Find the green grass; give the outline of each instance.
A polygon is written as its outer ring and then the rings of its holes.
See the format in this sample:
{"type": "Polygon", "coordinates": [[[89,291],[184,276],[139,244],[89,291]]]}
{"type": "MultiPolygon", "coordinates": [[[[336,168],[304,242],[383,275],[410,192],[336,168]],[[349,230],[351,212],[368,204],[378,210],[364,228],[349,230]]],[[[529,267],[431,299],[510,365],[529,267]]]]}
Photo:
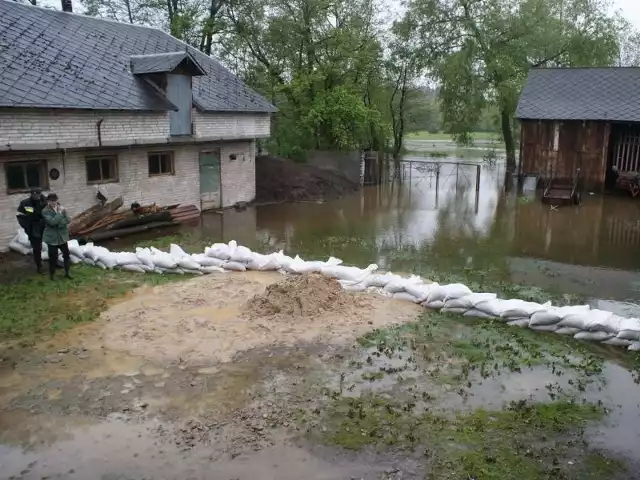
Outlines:
{"type": "MultiPolygon", "coordinates": [[[[406,140],[426,140],[441,141],[445,140],[448,141],[452,141],[452,137],[451,134],[445,133],[438,133],[434,134],[427,131],[421,131],[419,132],[413,132],[406,135],[406,140]]],[[[500,137],[498,133],[492,132],[473,132],[472,137],[476,140],[480,140],[484,141],[493,140],[498,141],[500,137]]]]}
{"type": "Polygon", "coordinates": [[[123,271],[106,271],[93,267],[79,265],[72,267],[73,280],[65,280],[60,273],[53,282],[46,275],[34,275],[12,283],[0,285],[0,295],[2,307],[0,311],[0,340],[9,340],[18,337],[30,337],[34,335],[48,335],[73,326],[96,319],[107,307],[111,300],[123,296],[137,287],[146,284],[159,284],[179,280],[184,276],[172,275],[137,274],[123,271]]]}

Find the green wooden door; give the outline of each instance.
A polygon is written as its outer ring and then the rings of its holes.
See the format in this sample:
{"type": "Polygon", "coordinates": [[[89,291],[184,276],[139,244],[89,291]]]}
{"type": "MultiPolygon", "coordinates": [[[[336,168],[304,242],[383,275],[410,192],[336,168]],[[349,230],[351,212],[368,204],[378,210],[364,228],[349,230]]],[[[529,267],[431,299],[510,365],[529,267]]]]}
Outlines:
{"type": "Polygon", "coordinates": [[[200,178],[201,210],[220,208],[221,204],[221,190],[220,186],[221,182],[220,161],[220,149],[200,153],[200,178]]]}

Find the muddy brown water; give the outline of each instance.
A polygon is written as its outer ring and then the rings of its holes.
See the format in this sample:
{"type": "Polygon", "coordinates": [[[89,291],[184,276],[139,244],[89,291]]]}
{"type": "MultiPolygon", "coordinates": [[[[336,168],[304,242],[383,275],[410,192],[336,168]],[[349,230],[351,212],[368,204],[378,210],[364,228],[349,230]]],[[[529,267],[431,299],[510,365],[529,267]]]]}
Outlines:
{"type": "MultiPolygon", "coordinates": [[[[290,404],[300,400],[285,395],[349,353],[351,342],[260,348],[239,353],[231,362],[194,365],[111,351],[92,341],[101,327],[98,322],[61,335],[46,344],[12,354],[12,365],[0,362],[0,478],[33,479],[300,479],[312,480],[422,478],[423,461],[410,456],[372,452],[348,453],[338,449],[307,444],[283,415],[282,393],[290,404]],[[62,361],[46,361],[52,355],[62,356],[62,361]]],[[[485,279],[580,296],[597,306],[628,315],[640,315],[640,201],[620,197],[585,194],[584,205],[553,210],[536,199],[523,199],[504,193],[502,163],[481,169],[479,190],[475,192],[476,168],[443,165],[437,178],[429,167],[415,164],[403,184],[368,187],[351,196],[330,202],[271,205],[204,215],[199,225],[172,231],[186,249],[201,242],[234,240],[263,252],[279,249],[311,258],[338,256],[348,263],[364,266],[374,262],[386,270],[458,276],[466,275],[481,283],[485,279]]],[[[606,389],[587,393],[592,400],[602,400],[614,410],[606,423],[590,430],[590,441],[629,458],[640,458],[638,387],[627,370],[612,361],[605,365],[606,389]]],[[[442,403],[456,408],[499,407],[506,399],[543,398],[551,378],[546,371],[534,369],[523,374],[507,374],[476,387],[468,398],[443,393],[442,403]]],[[[116,240],[107,246],[124,249],[153,235],[116,240]]],[[[384,379],[379,386],[360,381],[353,394],[377,388],[393,388],[384,379]]],[[[9,272],[13,261],[24,266],[24,258],[3,263],[9,272]]],[[[460,161],[481,161],[469,153],[460,161]]],[[[423,155],[413,160],[432,160],[423,155]]]]}

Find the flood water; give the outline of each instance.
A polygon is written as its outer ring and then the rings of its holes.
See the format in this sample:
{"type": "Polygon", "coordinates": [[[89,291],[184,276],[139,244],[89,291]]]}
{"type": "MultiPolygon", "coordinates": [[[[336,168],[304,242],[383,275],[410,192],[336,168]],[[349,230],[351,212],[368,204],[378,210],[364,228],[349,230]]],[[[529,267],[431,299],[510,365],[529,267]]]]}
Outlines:
{"type": "MultiPolygon", "coordinates": [[[[514,193],[504,193],[504,163],[500,162],[493,166],[482,165],[483,150],[465,150],[462,158],[453,149],[450,157],[433,158],[426,154],[405,157],[417,163],[405,168],[402,182],[369,187],[348,197],[323,203],[293,203],[252,207],[244,211],[227,210],[224,214],[205,214],[199,226],[182,230],[185,245],[205,239],[209,241],[235,241],[266,252],[282,249],[290,255],[300,254],[303,258],[338,257],[348,264],[364,266],[374,262],[386,270],[417,273],[426,276],[437,274],[442,281],[473,279],[478,289],[498,282],[528,286],[590,299],[624,302],[606,305],[627,314],[640,314],[633,304],[640,299],[640,201],[622,196],[595,195],[585,191],[583,205],[552,209],[535,196],[519,197],[514,193]],[[419,162],[442,162],[438,176],[433,166],[419,162]]],[[[140,241],[140,236],[118,242],[121,246],[140,241]]]]}

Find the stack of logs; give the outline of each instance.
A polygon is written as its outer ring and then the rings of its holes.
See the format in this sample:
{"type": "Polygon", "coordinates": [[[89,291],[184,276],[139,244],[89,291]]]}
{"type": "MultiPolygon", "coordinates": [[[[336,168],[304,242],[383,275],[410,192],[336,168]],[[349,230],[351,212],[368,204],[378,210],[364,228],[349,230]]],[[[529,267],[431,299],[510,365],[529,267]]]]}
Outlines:
{"type": "Polygon", "coordinates": [[[96,205],[92,207],[71,219],[69,226],[71,237],[86,241],[100,241],[142,232],[153,229],[173,226],[198,220],[200,213],[197,207],[193,205],[182,206],[178,204],[167,206],[159,206],[155,204],[146,206],[132,205],[130,209],[120,210],[123,205],[123,199],[119,198],[110,202],[96,205]]]}

